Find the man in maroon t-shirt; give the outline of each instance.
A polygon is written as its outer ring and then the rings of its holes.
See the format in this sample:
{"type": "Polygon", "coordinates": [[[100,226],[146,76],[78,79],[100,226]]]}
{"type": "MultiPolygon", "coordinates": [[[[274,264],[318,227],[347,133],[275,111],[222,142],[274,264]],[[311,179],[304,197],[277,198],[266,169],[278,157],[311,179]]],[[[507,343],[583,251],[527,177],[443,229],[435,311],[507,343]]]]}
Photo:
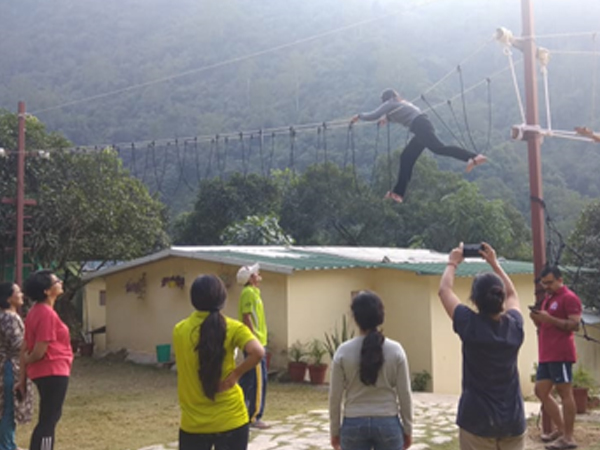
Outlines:
{"type": "Polygon", "coordinates": [[[576,361],[576,352],[573,332],[578,330],[582,311],[581,302],[577,295],[564,285],[561,272],[557,267],[547,267],[542,271],[540,283],[547,292],[539,310],[533,310],[530,316],[538,330],[538,339],[539,361],[536,377],[535,393],[542,403],[544,411],[548,414],[557,428],[556,432],[546,435],[542,435],[542,440],[547,442],[554,441],[545,447],[550,450],[557,449],[576,448],[573,438],[573,432],[576,410],[572,388],[572,366],[576,361]],[[562,406],[562,415],[557,403],[550,394],[554,386],[561,398],[562,406]]]}

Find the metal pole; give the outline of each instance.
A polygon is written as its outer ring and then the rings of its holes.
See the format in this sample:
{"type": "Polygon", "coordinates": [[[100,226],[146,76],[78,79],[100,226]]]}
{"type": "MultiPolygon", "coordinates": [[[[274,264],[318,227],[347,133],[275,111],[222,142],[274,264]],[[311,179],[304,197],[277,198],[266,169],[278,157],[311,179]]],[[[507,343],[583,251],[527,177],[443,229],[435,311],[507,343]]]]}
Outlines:
{"type": "Polygon", "coordinates": [[[18,143],[17,166],[17,184],[16,207],[16,234],[15,257],[15,282],[22,287],[23,265],[24,237],[24,217],[25,195],[25,102],[18,102],[18,143]]]}
{"type": "MultiPolygon", "coordinates": [[[[546,263],[545,246],[544,212],[542,203],[543,197],[541,162],[541,138],[539,133],[532,132],[524,134],[528,144],[528,152],[531,216],[534,264],[534,284],[536,299],[539,304],[545,293],[538,284],[537,279],[546,263]]],[[[522,0],[523,47],[524,59],[526,107],[526,119],[527,125],[539,126],[539,117],[537,91],[536,62],[536,45],[534,39],[533,0],[522,0]]],[[[552,423],[548,414],[542,410],[542,428],[544,433],[552,433],[552,423]]]]}

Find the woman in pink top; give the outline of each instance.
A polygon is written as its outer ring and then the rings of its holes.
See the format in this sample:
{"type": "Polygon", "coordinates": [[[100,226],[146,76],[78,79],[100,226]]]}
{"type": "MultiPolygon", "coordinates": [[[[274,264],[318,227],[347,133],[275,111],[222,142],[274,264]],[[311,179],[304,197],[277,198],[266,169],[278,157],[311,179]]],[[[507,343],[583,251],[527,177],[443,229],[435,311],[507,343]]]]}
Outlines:
{"type": "Polygon", "coordinates": [[[63,293],[62,281],[50,270],[39,270],[31,275],[25,282],[23,288],[24,294],[36,303],[27,314],[25,325],[25,340],[21,352],[21,367],[25,367],[27,371],[21,370],[18,389],[22,390],[25,385],[25,375],[36,384],[40,399],[38,422],[31,437],[30,450],[53,450],[55,429],[61,415],[62,407],[66,394],[73,357],[68,327],[63,323],[54,309],[55,300],[63,293]]]}

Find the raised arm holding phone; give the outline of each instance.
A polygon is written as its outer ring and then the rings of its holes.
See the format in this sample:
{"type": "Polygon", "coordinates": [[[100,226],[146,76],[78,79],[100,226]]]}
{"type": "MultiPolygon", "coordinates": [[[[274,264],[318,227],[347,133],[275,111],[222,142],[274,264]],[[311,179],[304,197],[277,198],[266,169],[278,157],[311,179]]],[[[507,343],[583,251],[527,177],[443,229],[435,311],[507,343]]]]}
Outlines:
{"type": "Polygon", "coordinates": [[[462,391],[457,416],[460,450],[474,450],[485,448],[520,450],[524,448],[526,424],[517,365],[518,352],[523,342],[523,318],[520,311],[519,299],[513,283],[498,262],[495,251],[487,242],[467,247],[461,244],[450,252],[447,265],[440,282],[439,296],[443,306],[453,323],[453,329],[461,338],[463,359],[462,391]],[[476,276],[472,283],[470,299],[474,303],[476,311],[463,304],[454,291],[454,281],[457,270],[466,256],[475,256],[475,251],[489,264],[493,272],[483,273],[476,276]]]}

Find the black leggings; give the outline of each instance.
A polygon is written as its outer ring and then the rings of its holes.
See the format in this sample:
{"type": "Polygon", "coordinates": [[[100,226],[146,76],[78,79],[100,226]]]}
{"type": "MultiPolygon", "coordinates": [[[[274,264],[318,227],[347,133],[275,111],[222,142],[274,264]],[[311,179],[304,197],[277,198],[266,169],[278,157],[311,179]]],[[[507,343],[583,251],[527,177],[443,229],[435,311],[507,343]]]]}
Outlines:
{"type": "Polygon", "coordinates": [[[61,416],[68,385],[69,377],[65,376],[49,376],[38,378],[33,380],[37,387],[40,399],[39,408],[39,415],[38,422],[33,432],[29,450],[52,450],[54,446],[54,438],[56,426],[61,416]]]}
{"type": "Polygon", "coordinates": [[[414,135],[403,151],[400,158],[400,165],[397,183],[393,190],[394,193],[404,197],[407,186],[411,178],[414,165],[424,149],[427,148],[436,154],[450,157],[464,161],[474,158],[477,154],[457,146],[446,146],[437,138],[434,128],[427,116],[423,114],[414,119],[411,125],[410,130],[414,135]]]}
{"type": "Polygon", "coordinates": [[[249,424],[243,426],[229,431],[220,433],[204,434],[200,434],[188,433],[180,429],[179,436],[179,450],[211,450],[214,445],[215,450],[246,450],[248,445],[249,433],[249,424]]]}

